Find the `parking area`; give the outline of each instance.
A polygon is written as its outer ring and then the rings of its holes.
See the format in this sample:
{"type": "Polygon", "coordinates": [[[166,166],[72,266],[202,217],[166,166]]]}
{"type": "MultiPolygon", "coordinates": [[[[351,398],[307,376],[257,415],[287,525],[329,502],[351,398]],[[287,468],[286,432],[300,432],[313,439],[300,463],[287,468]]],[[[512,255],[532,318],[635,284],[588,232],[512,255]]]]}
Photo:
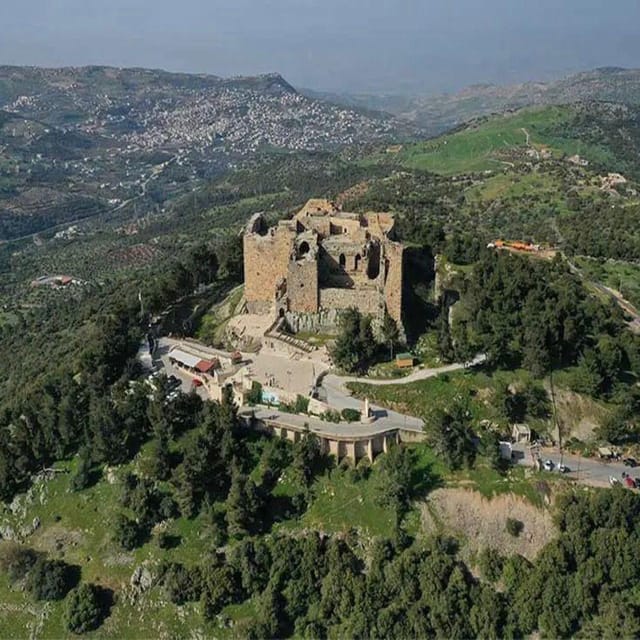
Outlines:
{"type": "MultiPolygon", "coordinates": [[[[562,474],[581,483],[596,486],[610,486],[617,483],[629,488],[636,488],[636,478],[640,478],[640,466],[636,467],[636,461],[626,460],[627,464],[623,461],[605,460],[594,458],[587,458],[566,453],[561,455],[557,449],[544,448],[540,450],[542,473],[562,474]],[[631,480],[627,481],[628,476],[631,480]]],[[[518,465],[533,466],[532,456],[525,445],[514,445],[514,460],[518,465]]]]}

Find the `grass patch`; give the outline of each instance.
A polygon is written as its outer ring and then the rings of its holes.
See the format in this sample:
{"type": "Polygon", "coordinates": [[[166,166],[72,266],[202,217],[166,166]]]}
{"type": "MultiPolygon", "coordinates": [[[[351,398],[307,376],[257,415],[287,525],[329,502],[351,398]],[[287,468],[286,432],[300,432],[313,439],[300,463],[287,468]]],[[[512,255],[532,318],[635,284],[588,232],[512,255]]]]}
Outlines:
{"type": "Polygon", "coordinates": [[[343,532],[355,528],[370,536],[391,536],[394,528],[395,516],[392,510],[378,506],[373,473],[369,479],[353,482],[350,472],[338,468],[318,480],[315,486],[315,498],[299,523],[304,527],[309,527],[329,532],[343,532]]]}
{"type": "Polygon", "coordinates": [[[295,334],[296,338],[305,342],[312,345],[320,347],[326,345],[335,340],[336,336],[335,335],[319,333],[315,332],[300,332],[295,334]]]}
{"type": "Polygon", "coordinates": [[[569,125],[572,119],[572,110],[566,107],[527,108],[512,114],[492,117],[471,125],[460,131],[424,142],[405,146],[397,156],[400,163],[410,168],[426,170],[445,175],[495,170],[507,165],[509,159],[504,152],[516,149],[526,149],[526,130],[529,134],[529,145],[535,148],[549,148],[556,156],[577,154],[597,162],[605,162],[614,159],[606,149],[558,134],[563,125],[569,125]]]}
{"type": "Polygon", "coordinates": [[[504,473],[483,464],[477,464],[473,469],[462,471],[452,475],[450,484],[456,484],[474,489],[487,498],[492,498],[497,495],[510,493],[523,497],[535,506],[540,508],[544,506],[544,496],[538,489],[539,479],[531,477],[528,469],[522,467],[512,466],[504,473]]]}
{"type": "Polygon", "coordinates": [[[236,314],[236,310],[243,296],[244,287],[237,287],[231,291],[227,297],[221,302],[216,304],[200,319],[195,333],[195,337],[202,342],[209,345],[218,345],[223,344],[224,340],[226,327],[230,319],[236,314]]]}
{"type": "Polygon", "coordinates": [[[474,421],[485,419],[500,420],[500,416],[491,401],[498,385],[505,386],[514,382],[523,384],[532,380],[531,375],[523,369],[514,371],[502,371],[491,374],[475,371],[461,371],[437,376],[404,385],[368,385],[364,383],[349,383],[348,387],[359,398],[367,397],[373,402],[411,415],[423,417],[427,419],[437,414],[440,410],[450,408],[456,401],[467,401],[474,421]]]}

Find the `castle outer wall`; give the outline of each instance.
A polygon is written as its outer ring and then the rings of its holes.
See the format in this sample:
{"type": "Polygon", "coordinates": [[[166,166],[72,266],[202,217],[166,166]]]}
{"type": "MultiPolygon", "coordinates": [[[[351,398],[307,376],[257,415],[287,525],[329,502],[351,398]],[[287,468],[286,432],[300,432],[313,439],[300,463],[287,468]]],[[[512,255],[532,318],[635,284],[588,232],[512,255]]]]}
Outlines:
{"type": "Polygon", "coordinates": [[[249,313],[285,317],[293,330],[316,330],[322,327],[336,327],[340,311],[353,307],[379,321],[383,320],[385,309],[402,331],[403,246],[389,238],[394,222],[391,214],[377,213],[362,214],[344,213],[327,201],[311,200],[292,220],[280,221],[278,225],[269,228],[260,213],[252,217],[243,236],[245,281],[245,299],[249,313]]]}

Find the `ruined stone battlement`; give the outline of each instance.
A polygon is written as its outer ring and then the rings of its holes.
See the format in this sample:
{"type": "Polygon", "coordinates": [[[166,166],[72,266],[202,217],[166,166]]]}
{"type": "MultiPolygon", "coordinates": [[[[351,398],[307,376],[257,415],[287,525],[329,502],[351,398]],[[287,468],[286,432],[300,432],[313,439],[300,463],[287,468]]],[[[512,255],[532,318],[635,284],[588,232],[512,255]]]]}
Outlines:
{"type": "Polygon", "coordinates": [[[282,221],[269,228],[263,215],[257,212],[250,220],[243,235],[245,282],[245,296],[249,312],[284,317],[293,314],[318,314],[318,319],[336,318],[337,314],[332,312],[354,307],[381,320],[386,310],[402,329],[403,246],[393,240],[394,217],[388,213],[372,213],[361,214],[345,212],[328,200],[312,199],[290,220],[282,221]]]}

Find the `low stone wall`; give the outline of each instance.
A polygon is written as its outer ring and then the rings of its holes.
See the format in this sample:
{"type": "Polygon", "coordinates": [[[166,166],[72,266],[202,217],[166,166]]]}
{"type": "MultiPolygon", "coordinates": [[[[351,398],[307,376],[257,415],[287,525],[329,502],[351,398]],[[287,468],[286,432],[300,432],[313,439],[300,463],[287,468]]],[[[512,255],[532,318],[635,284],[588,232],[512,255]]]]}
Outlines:
{"type": "Polygon", "coordinates": [[[284,315],[288,325],[294,333],[307,332],[315,332],[322,329],[335,329],[338,325],[340,311],[336,309],[325,309],[315,313],[304,313],[288,312],[284,315]]]}
{"type": "Polygon", "coordinates": [[[424,432],[411,430],[407,429],[399,429],[399,433],[400,441],[404,443],[417,443],[425,441],[425,436],[424,432]]]}
{"type": "Polygon", "coordinates": [[[319,294],[320,310],[328,309],[343,310],[353,307],[359,309],[361,313],[369,314],[373,316],[381,315],[384,310],[384,297],[374,288],[368,289],[353,289],[328,288],[320,290],[319,294]]]}
{"type": "Polygon", "coordinates": [[[319,416],[331,409],[330,405],[319,400],[315,398],[310,398],[309,403],[308,409],[309,413],[315,415],[319,416]]]}

